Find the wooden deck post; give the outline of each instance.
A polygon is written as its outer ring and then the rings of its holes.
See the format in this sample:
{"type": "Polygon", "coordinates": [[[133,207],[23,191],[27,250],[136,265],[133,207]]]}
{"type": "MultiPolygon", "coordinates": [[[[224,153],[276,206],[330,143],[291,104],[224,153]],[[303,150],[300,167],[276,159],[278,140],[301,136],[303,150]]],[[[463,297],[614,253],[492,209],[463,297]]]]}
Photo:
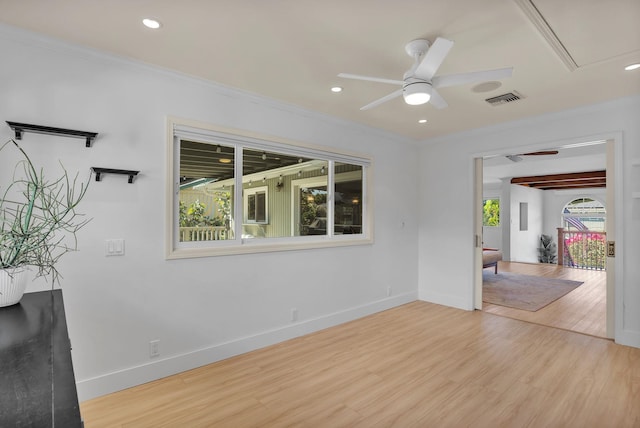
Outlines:
{"type": "Polygon", "coordinates": [[[563,266],[564,244],[564,238],[563,233],[564,229],[560,226],[557,230],[558,238],[557,242],[558,242],[557,248],[558,252],[557,257],[557,263],[559,266],[563,266]]]}

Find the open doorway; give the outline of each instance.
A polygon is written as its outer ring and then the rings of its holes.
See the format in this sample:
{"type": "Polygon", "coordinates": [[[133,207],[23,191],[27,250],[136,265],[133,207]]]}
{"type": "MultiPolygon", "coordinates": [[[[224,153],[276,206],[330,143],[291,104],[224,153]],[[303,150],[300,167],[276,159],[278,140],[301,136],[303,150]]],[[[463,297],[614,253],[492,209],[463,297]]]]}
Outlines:
{"type": "Polygon", "coordinates": [[[609,162],[613,162],[613,154],[607,156],[607,145],[614,142],[600,141],[537,151],[542,156],[531,156],[512,154],[492,155],[476,160],[476,229],[479,235],[476,256],[478,271],[476,275],[476,308],[498,315],[579,332],[601,337],[613,337],[613,278],[607,286],[607,274],[605,269],[576,269],[557,264],[557,247],[562,236],[556,230],[563,227],[565,219],[561,210],[571,201],[581,198],[613,202],[613,198],[607,196],[613,183],[607,183],[609,188],[595,187],[584,179],[584,186],[565,186],[561,183],[551,183],[547,189],[539,189],[530,184],[520,186],[511,183],[514,177],[539,177],[552,174],[559,176],[570,173],[607,170],[609,162]],[[493,281],[497,276],[528,276],[542,278],[541,283],[580,283],[575,288],[563,295],[535,310],[518,308],[483,301],[478,295],[483,293],[482,287],[483,277],[490,276],[493,281]],[[502,259],[495,268],[483,269],[481,248],[500,249],[502,259]],[[540,262],[542,235],[552,238],[556,247],[555,258],[540,262]]]}

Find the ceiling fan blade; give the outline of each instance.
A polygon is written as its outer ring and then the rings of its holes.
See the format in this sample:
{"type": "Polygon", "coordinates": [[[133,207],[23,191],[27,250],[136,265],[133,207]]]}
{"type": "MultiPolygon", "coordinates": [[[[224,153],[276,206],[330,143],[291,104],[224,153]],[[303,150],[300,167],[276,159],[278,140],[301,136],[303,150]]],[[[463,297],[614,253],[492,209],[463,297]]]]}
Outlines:
{"type": "Polygon", "coordinates": [[[434,77],[432,81],[432,86],[435,88],[439,88],[460,85],[477,82],[483,82],[512,77],[513,67],[483,71],[456,74],[434,77]]]}
{"type": "Polygon", "coordinates": [[[521,154],[521,156],[530,156],[549,155],[555,155],[559,153],[558,150],[550,150],[546,151],[541,151],[526,153],[521,154]]]}
{"type": "Polygon", "coordinates": [[[360,110],[368,110],[381,104],[392,99],[402,95],[403,90],[399,89],[385,96],[366,105],[360,108],[360,110]]]}
{"type": "Polygon", "coordinates": [[[432,88],[432,90],[431,97],[429,101],[435,108],[439,109],[443,109],[449,106],[448,105],[448,104],[435,88],[432,88]]]}
{"type": "Polygon", "coordinates": [[[444,60],[453,45],[453,41],[438,37],[428,50],[421,62],[416,69],[413,76],[429,81],[431,81],[436,72],[444,60]]]}
{"type": "Polygon", "coordinates": [[[369,81],[399,85],[403,85],[405,83],[402,81],[389,79],[373,77],[344,73],[339,73],[338,77],[350,79],[369,81]]]}

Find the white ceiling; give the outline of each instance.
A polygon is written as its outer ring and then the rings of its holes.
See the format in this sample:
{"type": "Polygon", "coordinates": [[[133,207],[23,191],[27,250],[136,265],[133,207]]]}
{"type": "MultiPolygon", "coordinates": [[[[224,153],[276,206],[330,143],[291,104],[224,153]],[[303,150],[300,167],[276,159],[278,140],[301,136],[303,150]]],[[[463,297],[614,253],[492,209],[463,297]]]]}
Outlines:
{"type": "Polygon", "coordinates": [[[640,60],[640,0],[467,0],[139,0],[0,0],[0,22],[52,36],[63,40],[168,68],[309,109],[375,127],[418,141],[442,135],[640,93],[640,70],[625,72],[622,67],[640,60]],[[473,84],[439,90],[450,106],[440,111],[429,105],[407,106],[400,97],[366,112],[358,108],[397,89],[388,84],[339,79],[336,74],[343,72],[400,80],[413,61],[404,52],[405,43],[417,38],[433,40],[440,35],[456,42],[436,75],[465,72],[514,66],[514,75],[493,91],[482,93],[472,91],[473,84]],[[483,99],[512,91],[520,92],[525,99],[499,106],[491,106],[483,99]],[[162,29],[154,31],[141,26],[141,18],[152,16],[163,23],[162,29]],[[343,92],[335,95],[328,89],[336,84],[345,87],[343,92]],[[416,123],[421,118],[429,119],[425,125],[416,123]]]}

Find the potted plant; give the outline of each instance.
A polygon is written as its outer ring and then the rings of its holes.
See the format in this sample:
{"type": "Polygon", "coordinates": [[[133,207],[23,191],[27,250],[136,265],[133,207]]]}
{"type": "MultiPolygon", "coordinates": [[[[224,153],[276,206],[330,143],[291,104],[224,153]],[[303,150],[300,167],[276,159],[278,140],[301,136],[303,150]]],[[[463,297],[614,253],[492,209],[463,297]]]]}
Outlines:
{"type": "Polygon", "coordinates": [[[88,183],[78,182],[78,174],[71,180],[66,170],[56,179],[52,180],[47,179],[42,171],[36,168],[27,154],[14,140],[9,140],[0,147],[0,154],[12,148],[17,149],[20,159],[17,163],[11,180],[6,185],[0,182],[0,307],[19,303],[26,286],[26,270],[31,267],[36,271],[36,277],[50,277],[53,285],[59,280],[60,274],[56,267],[57,262],[67,252],[76,250],[76,232],[89,221],[76,211],[77,206],[86,194],[88,183]]]}
{"type": "Polygon", "coordinates": [[[542,234],[540,238],[540,246],[538,249],[539,256],[538,257],[540,263],[556,263],[557,245],[553,242],[553,238],[549,235],[542,234]]]}

